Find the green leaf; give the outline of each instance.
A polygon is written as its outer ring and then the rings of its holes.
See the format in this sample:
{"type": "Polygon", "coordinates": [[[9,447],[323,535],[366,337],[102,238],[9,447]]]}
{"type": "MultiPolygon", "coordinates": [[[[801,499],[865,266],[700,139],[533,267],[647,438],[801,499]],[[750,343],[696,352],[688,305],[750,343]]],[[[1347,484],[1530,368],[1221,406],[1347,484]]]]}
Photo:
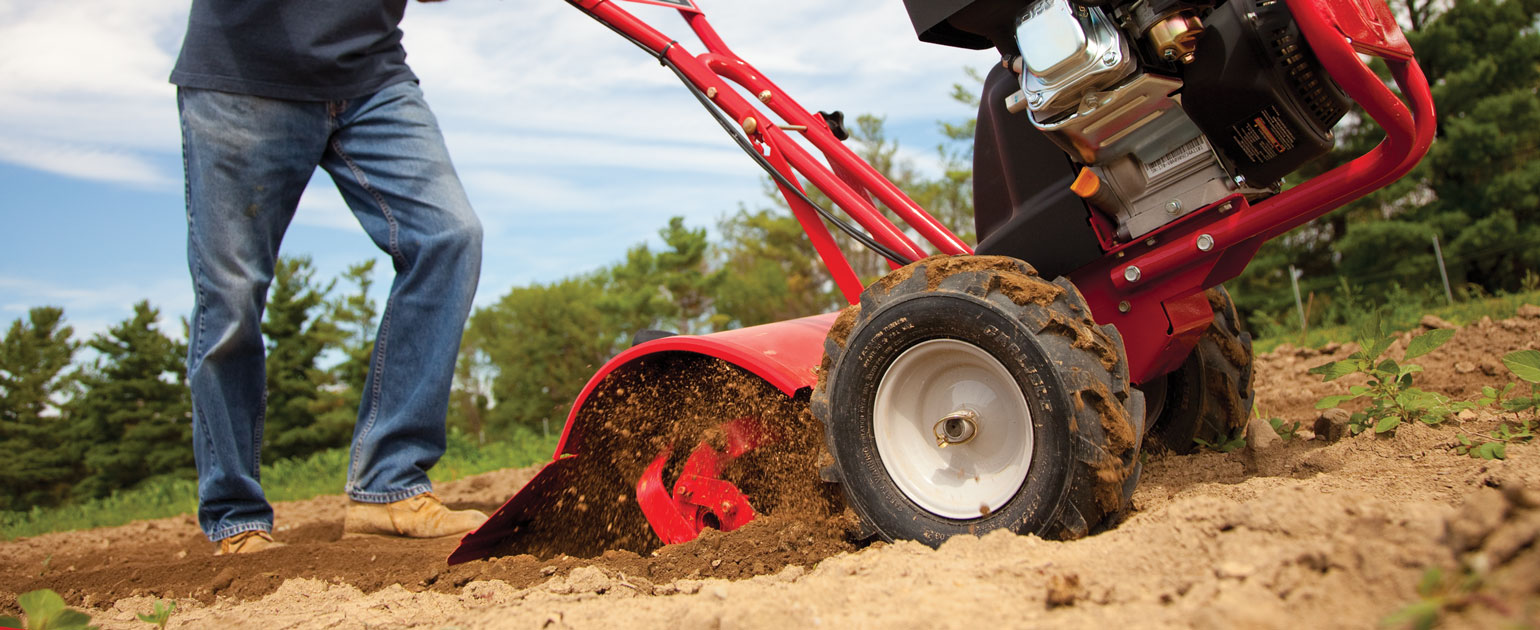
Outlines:
{"type": "Polygon", "coordinates": [[[1391,359],[1386,359],[1379,364],[1374,368],[1376,372],[1388,375],[1397,376],[1401,375],[1399,364],[1395,361],[1391,359]]]}
{"type": "Polygon", "coordinates": [[[15,628],[19,628],[23,627],[22,623],[19,618],[13,617],[5,616],[0,618],[0,626],[5,626],[15,628]]]}
{"type": "Polygon", "coordinates": [[[1386,433],[1394,430],[1401,422],[1401,418],[1397,416],[1387,416],[1374,425],[1374,429],[1375,433],[1380,434],[1386,433]]]}
{"type": "Polygon", "coordinates": [[[1401,366],[1399,373],[1402,377],[1417,373],[1421,373],[1425,370],[1420,365],[1412,364],[1406,364],[1401,366]]]}
{"type": "Polygon", "coordinates": [[[49,630],[88,630],[96,627],[89,625],[90,616],[82,612],[70,609],[66,609],[59,612],[54,618],[53,622],[48,625],[49,630]]]}
{"type": "Polygon", "coordinates": [[[1325,397],[1318,401],[1315,407],[1319,410],[1333,408],[1345,402],[1358,398],[1359,395],[1334,395],[1325,397]]]}
{"type": "Polygon", "coordinates": [[[35,622],[41,620],[49,620],[67,607],[61,596],[49,589],[39,589],[18,596],[17,601],[29,619],[35,622]]]}
{"type": "Polygon", "coordinates": [[[1429,567],[1424,573],[1420,580],[1416,591],[1423,597],[1432,597],[1443,584],[1443,571],[1438,567],[1429,567]]]}
{"type": "Polygon", "coordinates": [[[1417,630],[1427,630],[1436,626],[1443,607],[1443,598],[1431,598],[1412,603],[1386,617],[1383,622],[1384,626],[1399,627],[1409,626],[1417,630]]]}
{"type": "Polygon", "coordinates": [[[1329,382],[1336,379],[1359,371],[1357,362],[1352,360],[1343,360],[1311,368],[1308,372],[1312,374],[1317,374],[1323,376],[1323,382],[1329,382]]]}
{"type": "Polygon", "coordinates": [[[1530,383],[1540,383],[1540,351],[1534,350],[1521,350],[1504,356],[1502,360],[1507,367],[1518,377],[1530,383]]]}
{"type": "Polygon", "coordinates": [[[1472,452],[1484,459],[1490,460],[1499,459],[1505,459],[1505,443],[1495,441],[1485,443],[1475,448],[1472,452]]]}
{"type": "Polygon", "coordinates": [[[1410,360],[1426,354],[1448,342],[1454,335],[1456,331],[1452,329],[1435,329],[1413,338],[1408,345],[1404,360],[1410,360]]]}
{"type": "Polygon", "coordinates": [[[1356,396],[1361,396],[1372,392],[1372,388],[1366,385],[1354,385],[1349,388],[1349,392],[1356,396]]]}
{"type": "Polygon", "coordinates": [[[1534,407],[1535,403],[1533,399],[1526,397],[1516,397],[1502,402],[1501,405],[1505,410],[1517,413],[1534,407]]]}
{"type": "Polygon", "coordinates": [[[1387,351],[1395,341],[1395,337],[1383,337],[1374,341],[1367,349],[1367,358],[1372,360],[1377,359],[1387,351]]]}

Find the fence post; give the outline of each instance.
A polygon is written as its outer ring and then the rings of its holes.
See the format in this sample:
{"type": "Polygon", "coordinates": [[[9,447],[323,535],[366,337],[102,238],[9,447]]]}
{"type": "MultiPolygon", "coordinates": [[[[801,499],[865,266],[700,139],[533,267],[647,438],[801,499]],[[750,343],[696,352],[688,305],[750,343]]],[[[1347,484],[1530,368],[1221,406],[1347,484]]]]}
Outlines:
{"type": "Polygon", "coordinates": [[[1449,280],[1443,256],[1442,256],[1440,243],[1438,235],[1434,234],[1432,240],[1446,296],[1446,299],[1450,305],[1454,304],[1449,280]]]}
{"type": "Polygon", "coordinates": [[[1292,263],[1289,267],[1289,274],[1296,303],[1297,312],[1300,320],[1302,333],[1307,330],[1307,326],[1306,317],[1301,297],[1298,281],[1298,279],[1302,274],[1292,263]]]}

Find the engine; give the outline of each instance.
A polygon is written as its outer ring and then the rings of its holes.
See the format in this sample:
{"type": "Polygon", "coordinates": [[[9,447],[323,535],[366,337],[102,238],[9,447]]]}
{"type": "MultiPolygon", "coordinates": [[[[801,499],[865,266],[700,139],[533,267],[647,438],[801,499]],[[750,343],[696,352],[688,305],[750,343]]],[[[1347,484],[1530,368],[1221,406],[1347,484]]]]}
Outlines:
{"type": "MultiPolygon", "coordinates": [[[[1276,192],[1284,176],[1332,149],[1331,127],[1346,113],[1349,100],[1324,71],[1301,36],[1285,3],[1278,0],[1133,0],[1029,0],[908,0],[906,4],[922,40],[970,48],[997,47],[1018,89],[990,107],[1004,107],[1010,116],[1020,116],[1067,156],[1073,176],[1068,190],[1114,227],[1117,241],[1139,238],[1172,221],[1236,193],[1255,198],[1276,192]]],[[[1034,208],[1014,207],[1059,191],[1031,191],[1023,194],[1012,191],[1009,213],[1032,215],[1034,208]]],[[[1021,137],[997,132],[992,141],[1043,147],[1021,137]]],[[[1000,221],[999,226],[1047,221],[1000,221]]],[[[980,222],[981,242],[989,236],[980,222]]]]}

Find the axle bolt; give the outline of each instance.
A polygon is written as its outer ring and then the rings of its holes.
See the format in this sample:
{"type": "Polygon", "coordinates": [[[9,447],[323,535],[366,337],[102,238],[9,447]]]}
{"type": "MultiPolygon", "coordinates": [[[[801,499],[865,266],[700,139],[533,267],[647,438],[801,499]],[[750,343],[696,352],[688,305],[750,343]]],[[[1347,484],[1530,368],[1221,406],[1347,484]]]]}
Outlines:
{"type": "Polygon", "coordinates": [[[978,434],[977,413],[968,409],[959,409],[942,418],[933,427],[933,431],[936,438],[938,448],[945,448],[950,445],[964,444],[974,439],[978,434]]]}
{"type": "Polygon", "coordinates": [[[1129,283],[1137,282],[1142,278],[1142,271],[1136,266],[1130,265],[1124,269],[1124,277],[1129,283]]]}

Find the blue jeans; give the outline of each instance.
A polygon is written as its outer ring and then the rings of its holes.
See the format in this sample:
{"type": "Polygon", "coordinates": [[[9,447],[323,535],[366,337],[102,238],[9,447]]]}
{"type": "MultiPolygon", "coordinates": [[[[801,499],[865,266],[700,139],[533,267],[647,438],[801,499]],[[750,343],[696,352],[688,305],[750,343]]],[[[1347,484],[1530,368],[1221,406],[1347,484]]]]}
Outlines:
{"type": "Polygon", "coordinates": [[[199,522],[209,538],[216,541],[249,530],[271,531],[273,514],[258,481],[265,406],[265,353],[260,324],[281,241],[316,165],[327,171],[369,237],[392,258],[395,275],[381,319],[352,442],[346,492],[355,501],[382,503],[396,501],[432,490],[427,471],[446,449],[445,419],[455,360],[480,273],[482,231],[447,153],[438,125],[415,82],[402,82],[356,100],[302,103],[182,87],[178,92],[187,189],[188,259],[197,301],[190,323],[188,372],[193,404],[193,439],[199,482],[199,522]]]}

